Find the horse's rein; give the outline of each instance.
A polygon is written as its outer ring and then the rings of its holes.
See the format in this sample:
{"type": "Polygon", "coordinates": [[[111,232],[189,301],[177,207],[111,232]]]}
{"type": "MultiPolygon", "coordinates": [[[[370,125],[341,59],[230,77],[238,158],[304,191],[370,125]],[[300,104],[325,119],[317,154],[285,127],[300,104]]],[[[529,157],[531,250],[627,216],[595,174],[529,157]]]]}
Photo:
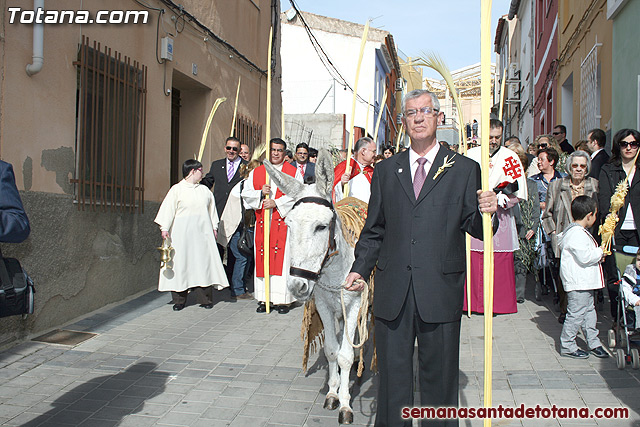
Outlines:
{"type": "Polygon", "coordinates": [[[330,232],[328,240],[327,251],[318,271],[316,272],[295,267],[290,267],[290,275],[303,278],[309,280],[317,281],[324,266],[328,259],[338,254],[337,245],[335,237],[335,228],[337,219],[337,215],[332,203],[327,200],[320,197],[305,197],[297,200],[292,209],[292,210],[300,204],[303,203],[315,203],[329,208],[333,214],[330,224],[330,232]]]}

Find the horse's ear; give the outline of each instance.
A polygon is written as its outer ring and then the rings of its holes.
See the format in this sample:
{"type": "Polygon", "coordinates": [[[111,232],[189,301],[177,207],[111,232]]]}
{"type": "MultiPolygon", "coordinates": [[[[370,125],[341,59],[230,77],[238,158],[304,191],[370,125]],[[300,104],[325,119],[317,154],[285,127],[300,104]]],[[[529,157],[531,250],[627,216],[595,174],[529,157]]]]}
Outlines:
{"type": "Polygon", "coordinates": [[[275,168],[268,160],[264,160],[264,164],[268,174],[279,189],[285,194],[290,197],[295,199],[300,192],[304,189],[304,184],[295,179],[295,178],[283,173],[275,168]]]}
{"type": "Polygon", "coordinates": [[[331,153],[325,149],[321,149],[319,152],[315,168],[316,182],[316,189],[326,200],[331,200],[332,189],[334,178],[334,168],[331,153]]]}

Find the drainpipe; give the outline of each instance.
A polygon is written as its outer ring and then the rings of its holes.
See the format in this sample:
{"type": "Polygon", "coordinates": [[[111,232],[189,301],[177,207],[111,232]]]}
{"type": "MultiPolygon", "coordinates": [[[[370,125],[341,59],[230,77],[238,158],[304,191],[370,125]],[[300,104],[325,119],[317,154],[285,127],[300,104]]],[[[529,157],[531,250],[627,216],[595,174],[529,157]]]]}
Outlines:
{"type": "MultiPolygon", "coordinates": [[[[33,23],[33,55],[32,57],[33,63],[26,66],[26,72],[28,76],[32,76],[41,71],[44,63],[44,23],[33,23]]],[[[44,11],[44,0],[34,0],[34,13],[37,13],[40,8],[44,11]]]]}

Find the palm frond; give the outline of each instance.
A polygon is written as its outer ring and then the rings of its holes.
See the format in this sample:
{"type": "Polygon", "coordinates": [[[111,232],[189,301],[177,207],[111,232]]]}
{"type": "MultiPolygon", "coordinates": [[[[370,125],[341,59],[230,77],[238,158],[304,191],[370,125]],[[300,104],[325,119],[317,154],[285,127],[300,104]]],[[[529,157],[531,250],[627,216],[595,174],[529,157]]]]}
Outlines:
{"type": "Polygon", "coordinates": [[[464,142],[462,124],[464,123],[462,113],[462,109],[458,95],[450,70],[442,58],[436,52],[423,52],[422,56],[412,61],[410,65],[419,66],[424,66],[432,69],[440,74],[445,81],[448,87],[452,97],[456,105],[460,126],[459,139],[461,144],[464,148],[466,154],[466,145],[464,142]]]}

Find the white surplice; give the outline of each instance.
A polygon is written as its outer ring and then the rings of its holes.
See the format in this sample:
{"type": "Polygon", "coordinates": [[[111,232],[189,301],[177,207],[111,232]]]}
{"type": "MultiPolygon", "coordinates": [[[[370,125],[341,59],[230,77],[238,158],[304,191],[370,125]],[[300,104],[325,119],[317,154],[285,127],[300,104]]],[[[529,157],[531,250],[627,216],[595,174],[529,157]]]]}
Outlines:
{"type": "MultiPolygon", "coordinates": [[[[287,237],[285,248],[282,276],[270,275],[270,303],[276,305],[293,303],[295,299],[288,290],[286,283],[290,268],[289,255],[289,241],[287,237]]],[[[261,194],[261,189],[256,190],[254,184],[254,175],[255,169],[250,174],[245,183],[242,193],[242,199],[247,209],[261,209],[263,201],[261,194]]],[[[294,202],[292,198],[286,195],[276,199],[275,198],[278,188],[271,179],[269,183],[271,188],[269,197],[275,201],[278,212],[284,218],[289,211],[293,206],[294,202]]],[[[263,277],[257,277],[254,263],[254,285],[255,297],[258,301],[265,302],[266,298],[264,279],[263,277]]],[[[273,166],[282,172],[282,164],[273,166]]],[[[302,180],[298,173],[295,178],[302,182],[302,180]]],[[[255,252],[257,245],[254,245],[254,259],[256,259],[255,252]]]]}
{"type": "Polygon", "coordinates": [[[183,180],[171,187],[162,203],[154,222],[160,226],[161,231],[168,231],[174,249],[171,269],[164,267],[160,270],[158,289],[162,291],[170,291],[181,292],[194,287],[206,287],[212,285],[218,290],[229,286],[223,265],[216,244],[214,233],[218,226],[218,218],[213,195],[207,187],[183,180]]]}

